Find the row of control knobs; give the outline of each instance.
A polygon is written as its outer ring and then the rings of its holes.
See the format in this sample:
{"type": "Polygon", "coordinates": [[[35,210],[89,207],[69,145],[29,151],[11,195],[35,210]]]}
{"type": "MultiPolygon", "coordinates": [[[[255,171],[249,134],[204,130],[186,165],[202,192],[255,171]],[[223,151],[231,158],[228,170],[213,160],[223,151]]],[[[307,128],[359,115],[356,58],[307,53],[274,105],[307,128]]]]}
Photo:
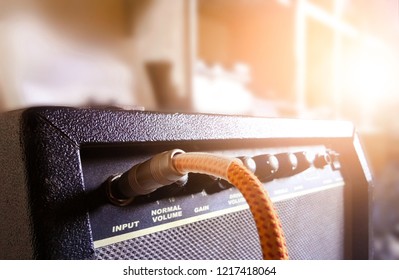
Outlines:
{"type": "MultiPolygon", "coordinates": [[[[248,169],[254,173],[261,182],[268,182],[278,178],[288,177],[304,171],[312,166],[321,169],[329,165],[335,170],[334,166],[339,168],[338,154],[329,150],[321,153],[315,153],[303,151],[292,153],[264,154],[251,157],[246,156],[238,157],[248,169]]],[[[214,193],[233,187],[233,185],[222,179],[210,176],[205,176],[198,174],[191,174],[191,178],[196,182],[195,186],[203,187],[207,193],[214,193]]]]}
{"type": "Polygon", "coordinates": [[[244,165],[256,175],[260,181],[265,182],[278,178],[287,177],[301,172],[312,166],[319,168],[323,168],[332,163],[331,154],[328,152],[314,154],[310,152],[297,152],[295,153],[282,153],[271,155],[273,154],[264,154],[252,157],[240,157],[240,158],[244,165]]]}
{"type": "MultiPolygon", "coordinates": [[[[278,178],[289,177],[304,171],[312,166],[321,169],[329,165],[334,170],[340,169],[340,163],[338,159],[338,153],[327,149],[326,151],[317,153],[303,151],[291,153],[263,154],[251,157],[246,156],[238,157],[246,167],[256,175],[261,182],[268,182],[278,178]]],[[[163,198],[169,196],[175,196],[180,194],[195,193],[203,191],[211,194],[234,187],[231,183],[223,179],[207,175],[191,173],[190,176],[186,176],[177,182],[159,189],[149,195],[138,197],[135,199],[138,201],[143,201],[163,198]],[[191,187],[186,187],[187,183],[191,187]]]]}

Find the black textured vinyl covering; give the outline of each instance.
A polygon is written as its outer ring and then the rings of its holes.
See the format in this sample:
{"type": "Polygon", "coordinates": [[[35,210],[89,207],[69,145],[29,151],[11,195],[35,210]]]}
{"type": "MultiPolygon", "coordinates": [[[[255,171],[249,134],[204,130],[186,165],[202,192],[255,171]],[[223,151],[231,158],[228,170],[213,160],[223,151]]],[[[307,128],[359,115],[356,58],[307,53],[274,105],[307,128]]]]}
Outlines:
{"type": "Polygon", "coordinates": [[[22,154],[23,148],[21,144],[20,133],[21,128],[20,126],[21,112],[9,112],[7,116],[0,115],[0,187],[1,194],[0,197],[0,259],[25,259],[34,257],[33,240],[33,233],[29,210],[29,196],[27,190],[26,176],[22,154]]]}
{"type": "MultiPolygon", "coordinates": [[[[106,246],[96,249],[96,259],[261,259],[262,256],[255,225],[251,214],[249,210],[227,214],[219,217],[193,223],[106,246]]],[[[302,196],[276,203],[276,207],[280,216],[287,241],[290,259],[345,259],[344,226],[344,190],[342,186],[332,189],[302,196]]]]}

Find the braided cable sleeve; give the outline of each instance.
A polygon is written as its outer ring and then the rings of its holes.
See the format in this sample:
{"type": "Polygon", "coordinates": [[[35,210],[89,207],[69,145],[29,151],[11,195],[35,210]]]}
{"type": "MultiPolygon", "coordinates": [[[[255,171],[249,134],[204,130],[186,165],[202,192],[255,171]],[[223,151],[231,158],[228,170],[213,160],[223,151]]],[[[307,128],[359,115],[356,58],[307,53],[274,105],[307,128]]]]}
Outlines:
{"type": "Polygon", "coordinates": [[[235,162],[241,165],[241,161],[239,159],[214,155],[205,153],[185,153],[174,156],[172,160],[175,168],[180,172],[184,174],[191,172],[192,173],[200,173],[209,175],[221,178],[227,180],[227,172],[229,167],[232,162],[235,162]]]}
{"type": "Polygon", "coordinates": [[[255,221],[259,236],[263,257],[265,259],[288,259],[288,254],[285,240],[282,228],[278,216],[270,199],[262,184],[253,173],[244,167],[240,160],[207,154],[201,153],[186,153],[176,155],[172,160],[175,168],[182,173],[186,173],[190,172],[201,173],[214,176],[225,179],[238,188],[241,192],[249,205],[251,211],[255,221]]]}
{"type": "Polygon", "coordinates": [[[251,212],[254,218],[258,232],[264,260],[265,259],[278,259],[283,260],[288,259],[288,252],[284,235],[279,218],[274,208],[274,206],[262,184],[257,177],[244,167],[233,162],[229,167],[228,172],[228,181],[239,189],[248,203],[251,212]]]}

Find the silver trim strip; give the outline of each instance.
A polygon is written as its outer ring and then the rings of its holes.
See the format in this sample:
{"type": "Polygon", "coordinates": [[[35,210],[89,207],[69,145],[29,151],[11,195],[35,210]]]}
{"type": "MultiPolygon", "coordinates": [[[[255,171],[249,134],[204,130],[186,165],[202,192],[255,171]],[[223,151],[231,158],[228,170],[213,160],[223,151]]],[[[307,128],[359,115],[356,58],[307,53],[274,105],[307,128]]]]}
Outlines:
{"type": "MultiPolygon", "coordinates": [[[[173,228],[200,221],[244,210],[249,208],[248,204],[244,204],[242,205],[236,206],[225,209],[212,212],[168,223],[136,231],[123,234],[100,240],[94,241],[94,248],[98,248],[102,247],[127,240],[135,238],[149,234],[162,231],[173,228]]],[[[277,202],[308,194],[326,190],[332,188],[341,187],[345,186],[343,180],[342,182],[326,185],[321,187],[308,190],[291,193],[272,198],[272,202],[277,202]]]]}

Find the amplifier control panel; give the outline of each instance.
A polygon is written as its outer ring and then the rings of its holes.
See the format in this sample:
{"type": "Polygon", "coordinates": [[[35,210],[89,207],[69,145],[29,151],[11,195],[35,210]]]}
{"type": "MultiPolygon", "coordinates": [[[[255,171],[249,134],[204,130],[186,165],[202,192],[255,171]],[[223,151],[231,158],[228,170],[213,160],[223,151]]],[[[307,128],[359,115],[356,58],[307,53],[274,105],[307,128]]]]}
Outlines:
{"type": "MultiPolygon", "coordinates": [[[[95,249],[122,241],[202,220],[208,219],[230,213],[248,209],[248,205],[240,192],[226,181],[199,174],[189,174],[188,182],[184,186],[173,184],[159,189],[151,194],[135,198],[131,204],[123,207],[115,206],[108,203],[98,205],[90,210],[89,214],[95,249]]],[[[313,146],[261,149],[241,149],[224,151],[205,151],[217,154],[240,158],[247,167],[253,170],[258,177],[263,183],[273,202],[280,201],[332,188],[343,187],[344,181],[339,168],[338,156],[323,145],[313,146]]],[[[108,177],[127,170],[133,165],[152,156],[150,155],[142,156],[109,154],[101,156],[109,159],[99,158],[97,153],[86,153],[82,158],[85,183],[87,191],[97,189],[106,182],[108,177]]]]}

